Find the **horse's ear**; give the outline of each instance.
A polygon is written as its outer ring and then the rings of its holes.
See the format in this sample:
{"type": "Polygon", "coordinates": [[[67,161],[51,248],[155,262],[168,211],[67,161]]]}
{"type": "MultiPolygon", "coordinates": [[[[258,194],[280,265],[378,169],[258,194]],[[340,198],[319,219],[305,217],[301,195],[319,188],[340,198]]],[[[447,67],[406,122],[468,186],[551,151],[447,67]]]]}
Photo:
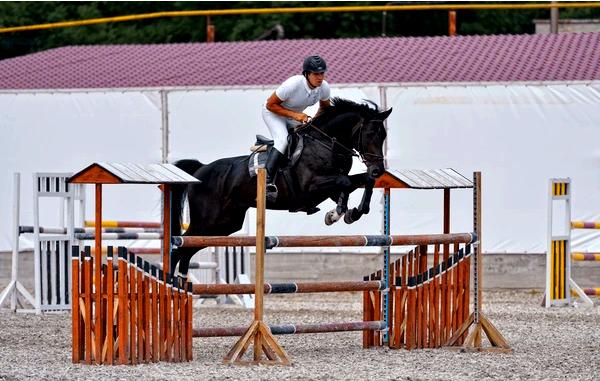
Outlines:
{"type": "Polygon", "coordinates": [[[387,117],[391,114],[392,110],[392,108],[389,108],[389,109],[383,112],[379,113],[379,119],[383,120],[387,119],[387,117]]]}

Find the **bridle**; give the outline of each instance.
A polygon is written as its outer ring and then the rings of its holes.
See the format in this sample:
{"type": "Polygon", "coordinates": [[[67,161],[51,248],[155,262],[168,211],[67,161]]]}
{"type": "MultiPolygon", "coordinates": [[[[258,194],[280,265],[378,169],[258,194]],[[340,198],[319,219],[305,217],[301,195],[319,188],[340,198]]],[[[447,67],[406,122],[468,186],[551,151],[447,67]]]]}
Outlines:
{"type": "MultiPolygon", "coordinates": [[[[385,159],[383,155],[380,155],[366,152],[364,145],[362,130],[364,126],[364,120],[361,120],[360,125],[357,129],[355,125],[356,131],[353,128],[352,137],[353,139],[357,131],[358,133],[358,145],[360,148],[359,154],[363,163],[368,166],[369,160],[365,157],[373,157],[373,161],[381,160],[382,161],[385,159]]],[[[383,120],[376,119],[372,119],[368,123],[377,122],[383,123],[383,120]]]]}
{"type": "MultiPolygon", "coordinates": [[[[364,142],[362,134],[364,123],[364,119],[361,119],[352,129],[351,139],[354,139],[356,134],[358,133],[358,146],[360,150],[350,148],[339,142],[336,138],[332,137],[312,123],[313,122],[312,117],[307,122],[296,129],[296,133],[302,131],[310,127],[321,134],[325,139],[329,141],[329,145],[321,140],[315,138],[310,135],[304,135],[307,137],[312,138],[315,142],[320,144],[335,153],[334,151],[336,146],[337,146],[346,152],[344,156],[359,157],[364,164],[368,166],[370,162],[378,160],[384,160],[384,156],[365,152],[364,142]],[[373,157],[372,161],[368,160],[367,157],[373,157]]],[[[373,119],[368,122],[384,122],[381,120],[373,119]]]]}

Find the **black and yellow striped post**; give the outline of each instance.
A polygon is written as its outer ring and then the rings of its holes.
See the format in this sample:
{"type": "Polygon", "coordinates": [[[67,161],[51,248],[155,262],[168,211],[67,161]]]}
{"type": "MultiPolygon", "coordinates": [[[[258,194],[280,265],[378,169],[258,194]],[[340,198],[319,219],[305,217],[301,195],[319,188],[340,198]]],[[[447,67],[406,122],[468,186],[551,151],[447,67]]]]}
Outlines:
{"type": "Polygon", "coordinates": [[[545,304],[546,308],[555,305],[566,305],[570,304],[569,280],[570,278],[570,247],[569,243],[570,239],[571,195],[571,185],[570,178],[555,178],[549,180],[548,231],[548,245],[546,265],[546,283],[545,304]],[[555,215],[556,209],[554,205],[564,201],[564,217],[555,215]],[[555,220],[562,222],[554,224],[555,220]]]}

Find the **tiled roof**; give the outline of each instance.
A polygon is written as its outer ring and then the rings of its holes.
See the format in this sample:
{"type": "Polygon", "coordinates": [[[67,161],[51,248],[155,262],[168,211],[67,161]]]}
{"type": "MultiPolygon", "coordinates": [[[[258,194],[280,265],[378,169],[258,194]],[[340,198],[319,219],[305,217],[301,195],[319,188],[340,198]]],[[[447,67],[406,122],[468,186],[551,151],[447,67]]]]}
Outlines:
{"type": "Polygon", "coordinates": [[[327,60],[329,68],[328,79],[331,84],[356,83],[423,82],[542,81],[600,80],[600,33],[573,33],[569,34],[378,38],[208,43],[141,45],[99,45],[63,47],[0,61],[0,89],[59,89],[255,85],[274,85],[299,72],[303,57],[312,54],[320,54],[327,60]]]}

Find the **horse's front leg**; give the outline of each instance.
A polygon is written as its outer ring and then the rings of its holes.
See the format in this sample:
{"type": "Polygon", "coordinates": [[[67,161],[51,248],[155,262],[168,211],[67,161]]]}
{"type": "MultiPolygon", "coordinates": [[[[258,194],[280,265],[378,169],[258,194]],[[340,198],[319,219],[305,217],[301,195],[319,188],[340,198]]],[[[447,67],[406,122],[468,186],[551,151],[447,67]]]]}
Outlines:
{"type": "MultiPolygon", "coordinates": [[[[313,178],[308,192],[324,192],[338,194],[337,204],[336,208],[326,213],[324,220],[326,225],[330,225],[338,221],[343,216],[347,209],[347,204],[350,192],[355,189],[349,175],[333,175],[331,176],[318,176],[313,178]]],[[[331,198],[336,201],[333,197],[331,198]]]]}
{"type": "Polygon", "coordinates": [[[365,175],[363,178],[365,182],[364,184],[365,188],[361,201],[358,208],[353,208],[345,213],[344,220],[348,225],[360,219],[364,214],[368,214],[370,210],[370,204],[373,192],[375,181],[371,179],[367,179],[365,175]]]}
{"type": "Polygon", "coordinates": [[[346,213],[347,209],[347,204],[349,197],[349,192],[345,191],[341,191],[338,199],[336,208],[331,210],[325,214],[325,224],[330,225],[336,222],[346,213]]]}

